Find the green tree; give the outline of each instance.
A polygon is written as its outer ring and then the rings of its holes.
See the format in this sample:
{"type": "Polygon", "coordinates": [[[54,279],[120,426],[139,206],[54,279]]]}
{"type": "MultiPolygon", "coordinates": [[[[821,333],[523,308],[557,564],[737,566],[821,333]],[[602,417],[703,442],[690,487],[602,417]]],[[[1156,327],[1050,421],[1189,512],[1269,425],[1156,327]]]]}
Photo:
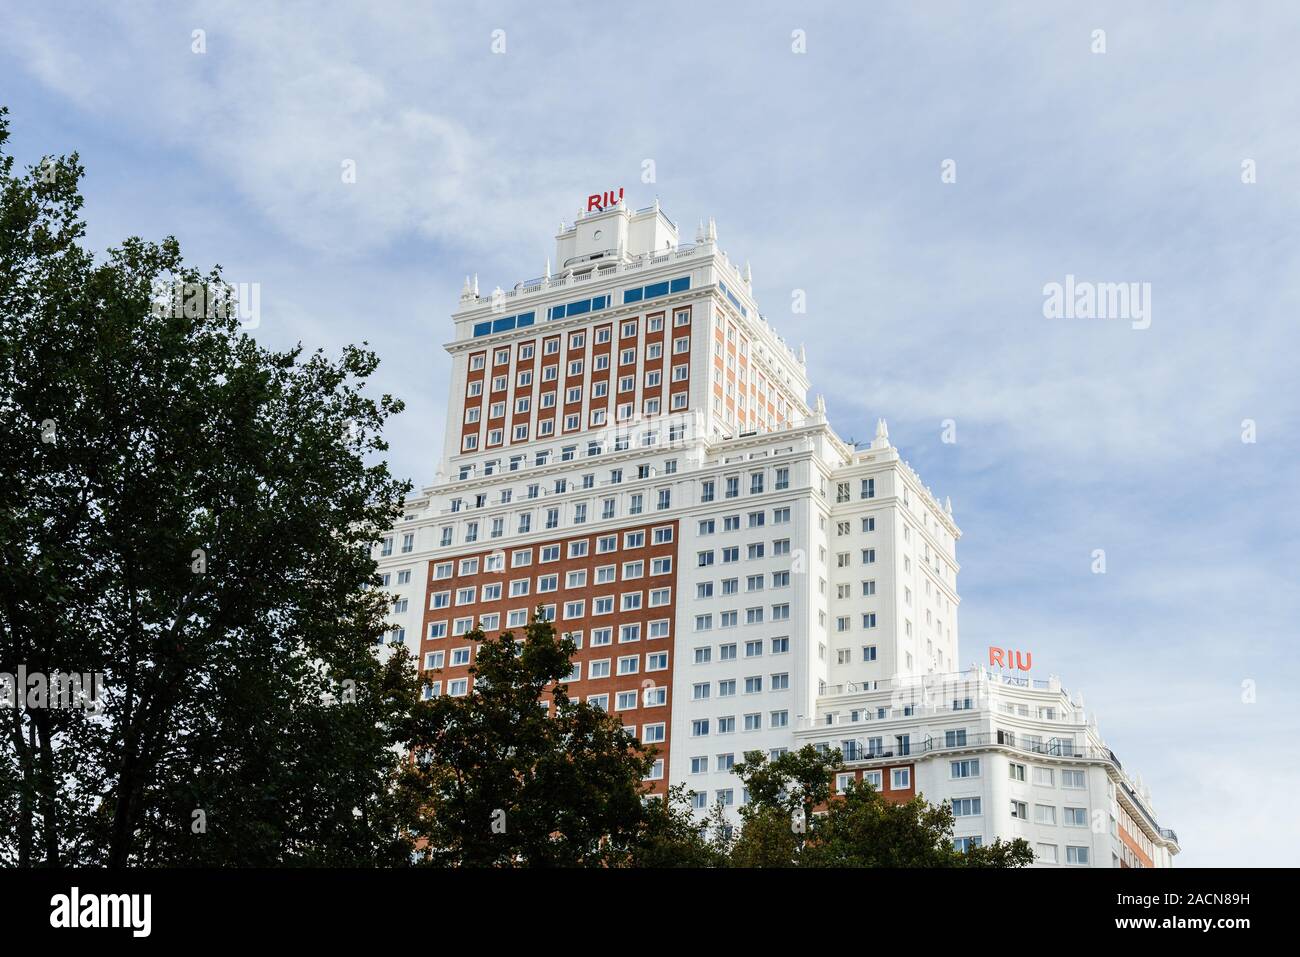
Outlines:
{"type": "Polygon", "coordinates": [[[825,804],[830,797],[832,776],[843,763],[839,751],[821,751],[811,744],[796,751],[788,751],[771,760],[761,751],[746,751],[743,762],[734,766],[733,772],[743,783],[748,799],[740,810],[742,826],[731,853],[733,865],[748,867],[787,867],[796,865],[813,826],[815,809],[825,804]]]}
{"type": "Polygon", "coordinates": [[[795,831],[791,815],[782,809],[773,807],[759,807],[743,813],[742,826],[730,850],[729,861],[731,866],[745,868],[786,868],[800,865],[803,836],[795,831]]]}
{"type": "Polygon", "coordinates": [[[654,762],[654,750],[641,745],[607,711],[569,698],[564,683],[576,645],[544,619],[534,616],[518,640],[509,630],[491,639],[474,630],[465,639],[478,648],[468,695],[440,696],[417,703],[407,736],[416,757],[404,784],[424,807],[417,833],[429,863],[468,866],[623,866],[630,862],[649,827],[661,838],[667,834],[662,810],[651,816],[646,803],[648,788],[644,782],[654,762]]]}
{"type": "Polygon", "coordinates": [[[728,866],[729,842],[720,832],[723,824],[723,811],[718,805],[702,825],[695,817],[686,785],[677,785],[670,788],[665,799],[648,802],[641,834],[631,852],[628,862],[631,866],[647,868],[714,868],[728,866]]]}
{"type": "Polygon", "coordinates": [[[848,788],[830,801],[824,814],[818,815],[813,838],[806,846],[800,863],[808,867],[1021,867],[1034,860],[1028,843],[1021,838],[1010,842],[999,840],[963,853],[953,846],[954,819],[951,807],[946,801],[935,806],[919,796],[903,803],[887,801],[867,782],[851,782],[848,788]]]}
{"type": "Polygon", "coordinates": [[[378,592],[372,549],[398,513],[407,488],[380,463],[382,425],[402,404],[363,393],[378,359],[364,348],[347,347],[337,361],[296,348],[273,353],[245,335],[219,267],[203,273],[184,263],[177,242],[128,239],[99,262],[84,248],[78,156],[47,157],[19,175],[6,152],[8,117],[0,113],[0,671],[103,676],[99,713],[17,704],[0,712],[0,858],[19,865],[389,863],[408,859],[409,846],[395,782],[402,762],[395,746],[417,689],[409,660],[381,663],[375,652],[390,598],[378,592]]]}
{"type": "Polygon", "coordinates": [[[750,801],[741,809],[742,829],[730,853],[731,865],[743,867],[1021,867],[1033,861],[1032,850],[1022,838],[1009,842],[1000,839],[964,853],[953,846],[954,818],[949,804],[931,804],[919,796],[904,803],[887,801],[866,782],[852,782],[842,794],[832,794],[831,781],[843,762],[839,751],[820,752],[810,745],[769,761],[762,752],[751,752],[733,769],[745,785],[750,801]]]}

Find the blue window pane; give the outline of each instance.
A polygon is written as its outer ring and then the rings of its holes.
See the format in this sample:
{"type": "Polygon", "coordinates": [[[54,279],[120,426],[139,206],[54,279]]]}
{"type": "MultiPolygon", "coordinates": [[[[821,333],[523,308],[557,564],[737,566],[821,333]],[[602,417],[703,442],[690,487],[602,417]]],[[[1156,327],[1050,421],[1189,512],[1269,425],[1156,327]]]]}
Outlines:
{"type": "Polygon", "coordinates": [[[517,318],[516,326],[518,327],[533,326],[535,313],[531,312],[520,314],[517,318]]]}
{"type": "Polygon", "coordinates": [[[600,296],[592,298],[591,302],[591,311],[598,311],[606,307],[608,300],[608,296],[600,296]]]}
{"type": "Polygon", "coordinates": [[[515,328],[515,316],[499,318],[493,322],[493,332],[505,331],[515,328]]]}
{"type": "Polygon", "coordinates": [[[642,288],[635,288],[633,289],[628,289],[624,291],[624,304],[628,303],[641,301],[642,297],[642,288]]]}
{"type": "Polygon", "coordinates": [[[670,283],[670,291],[674,293],[690,289],[690,276],[673,279],[670,283]]]}
{"type": "Polygon", "coordinates": [[[582,300],[567,304],[566,309],[566,315],[570,316],[583,314],[588,312],[590,308],[590,300],[582,300]]]}
{"type": "Polygon", "coordinates": [[[563,318],[565,314],[565,307],[561,305],[550,307],[550,312],[549,319],[552,320],[563,318]]]}
{"type": "Polygon", "coordinates": [[[483,335],[490,334],[492,330],[492,321],[487,321],[475,324],[473,334],[475,337],[483,335]]]}
{"type": "Polygon", "coordinates": [[[668,294],[669,288],[669,282],[661,282],[648,285],[644,288],[645,299],[649,299],[668,294]]]}

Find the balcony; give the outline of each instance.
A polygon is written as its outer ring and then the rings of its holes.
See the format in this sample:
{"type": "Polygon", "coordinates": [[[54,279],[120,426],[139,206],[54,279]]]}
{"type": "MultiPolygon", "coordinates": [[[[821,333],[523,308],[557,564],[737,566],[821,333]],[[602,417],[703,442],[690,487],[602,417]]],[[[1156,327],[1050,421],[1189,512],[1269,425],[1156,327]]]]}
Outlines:
{"type": "Polygon", "coordinates": [[[1064,691],[1059,684],[1051,679],[1035,679],[1025,676],[968,670],[969,671],[940,673],[878,679],[873,681],[851,682],[825,686],[817,697],[832,697],[882,691],[891,691],[915,688],[942,688],[946,686],[962,686],[982,680],[992,685],[1003,685],[1041,691],[1064,691]]]}
{"type": "Polygon", "coordinates": [[[1116,764],[1109,749],[1079,746],[1070,742],[1057,741],[1037,742],[1022,742],[998,733],[981,732],[965,735],[961,740],[955,739],[950,743],[945,739],[927,736],[919,740],[911,740],[906,748],[895,747],[872,750],[859,740],[846,750],[840,745],[841,753],[846,755],[846,760],[860,762],[895,758],[914,757],[935,753],[952,752],[989,747],[1008,748],[1019,753],[1049,757],[1099,760],[1116,764]]]}

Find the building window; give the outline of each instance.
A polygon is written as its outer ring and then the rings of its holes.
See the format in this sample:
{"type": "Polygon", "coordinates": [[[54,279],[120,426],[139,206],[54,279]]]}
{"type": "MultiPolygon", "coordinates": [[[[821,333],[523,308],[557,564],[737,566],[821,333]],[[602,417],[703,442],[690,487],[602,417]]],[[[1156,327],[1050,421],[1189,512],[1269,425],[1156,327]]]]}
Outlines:
{"type": "Polygon", "coordinates": [[[981,798],[977,797],[954,798],[952,804],[954,817],[963,817],[978,816],[982,814],[982,809],[981,798]]]}

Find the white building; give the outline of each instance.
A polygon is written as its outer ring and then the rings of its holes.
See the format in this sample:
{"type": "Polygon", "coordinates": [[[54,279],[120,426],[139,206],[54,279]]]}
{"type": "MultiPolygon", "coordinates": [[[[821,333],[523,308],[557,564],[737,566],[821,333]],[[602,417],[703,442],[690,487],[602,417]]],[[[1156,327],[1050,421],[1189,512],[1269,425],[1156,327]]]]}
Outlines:
{"type": "Polygon", "coordinates": [[[958,672],[957,528],[947,501],[941,504],[891,445],[883,419],[865,451],[844,444],[829,427],[820,397],[809,407],[806,365],[757,311],[749,276],[720,249],[711,219],[688,246],[657,204],[634,212],[622,205],[621,193],[590,197],[588,211],[556,234],[555,271],[483,297],[468,278],[455,314],[448,421],[441,469],[381,549],[381,573],[394,594],[393,631],[433,674],[430,694],[465,694],[475,649],[462,637],[477,624],[487,632],[518,627],[539,604],[579,643],[569,693],[608,708],[661,753],[654,787],[686,782],[702,808],[720,799],[734,808],[745,798],[729,768],[751,749],[774,753],[808,743],[842,748],[854,775],[881,773],[885,796],[960,800],[959,838],[1025,837],[1060,863],[1166,865],[1178,848],[1171,832],[1156,829],[1148,801],[1054,681],[1020,686],[977,672],[961,709],[909,698],[958,672]]]}

